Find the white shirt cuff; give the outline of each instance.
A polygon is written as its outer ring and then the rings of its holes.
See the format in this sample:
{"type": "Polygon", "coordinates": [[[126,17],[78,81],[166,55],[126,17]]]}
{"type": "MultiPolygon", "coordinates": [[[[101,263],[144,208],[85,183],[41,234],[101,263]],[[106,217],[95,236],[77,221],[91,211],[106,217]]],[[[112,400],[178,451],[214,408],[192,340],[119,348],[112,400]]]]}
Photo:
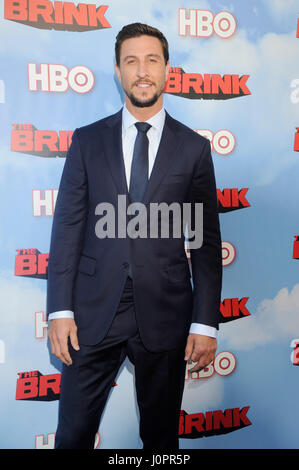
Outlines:
{"type": "Polygon", "coordinates": [[[199,334],[212,337],[215,338],[217,338],[217,329],[213,327],[206,325],[198,323],[192,323],[190,327],[189,333],[195,334],[199,334]]]}
{"type": "Polygon", "coordinates": [[[68,310],[64,310],[62,311],[54,312],[48,315],[48,321],[55,319],[64,318],[74,318],[74,314],[72,311],[68,310]]]}

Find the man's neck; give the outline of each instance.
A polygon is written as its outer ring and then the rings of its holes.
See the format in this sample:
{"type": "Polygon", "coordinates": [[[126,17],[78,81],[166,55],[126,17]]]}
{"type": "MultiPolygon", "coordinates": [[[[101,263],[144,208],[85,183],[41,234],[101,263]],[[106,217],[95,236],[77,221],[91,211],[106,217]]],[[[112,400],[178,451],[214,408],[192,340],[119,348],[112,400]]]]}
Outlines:
{"type": "Polygon", "coordinates": [[[130,100],[126,97],[126,101],[125,103],[126,107],[131,114],[139,121],[143,122],[148,120],[159,112],[163,107],[163,100],[158,100],[153,106],[147,107],[137,107],[132,104],[130,100]]]}

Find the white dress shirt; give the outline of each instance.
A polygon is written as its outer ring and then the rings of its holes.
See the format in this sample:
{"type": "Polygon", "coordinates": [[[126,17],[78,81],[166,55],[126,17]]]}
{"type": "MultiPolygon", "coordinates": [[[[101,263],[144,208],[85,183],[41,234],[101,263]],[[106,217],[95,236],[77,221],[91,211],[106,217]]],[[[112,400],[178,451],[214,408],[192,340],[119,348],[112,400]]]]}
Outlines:
{"type": "MultiPolygon", "coordinates": [[[[124,104],[122,115],[122,143],[126,178],[127,182],[127,186],[129,189],[130,182],[131,166],[135,141],[137,134],[137,129],[134,124],[137,122],[135,117],[129,112],[124,104]]],[[[149,160],[149,172],[148,177],[150,177],[160,142],[165,120],[165,110],[164,107],[155,115],[145,122],[151,124],[151,127],[147,133],[147,135],[149,142],[149,150],[148,154],[149,160]]],[[[217,338],[217,329],[200,323],[192,323],[189,332],[213,337],[217,338]]],[[[74,318],[73,312],[68,310],[50,313],[47,320],[59,318],[74,318]]]]}

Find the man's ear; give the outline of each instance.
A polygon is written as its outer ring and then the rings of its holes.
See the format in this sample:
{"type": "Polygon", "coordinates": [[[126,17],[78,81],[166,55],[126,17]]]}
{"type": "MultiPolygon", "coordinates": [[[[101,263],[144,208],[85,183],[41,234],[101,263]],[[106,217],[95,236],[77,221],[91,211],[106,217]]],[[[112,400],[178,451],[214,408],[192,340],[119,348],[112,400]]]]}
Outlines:
{"type": "Polygon", "coordinates": [[[115,72],[117,76],[120,83],[121,83],[121,77],[120,70],[117,64],[115,62],[115,72]]]}
{"type": "Polygon", "coordinates": [[[166,82],[168,79],[168,77],[170,69],[170,63],[168,59],[166,66],[166,82]]]}

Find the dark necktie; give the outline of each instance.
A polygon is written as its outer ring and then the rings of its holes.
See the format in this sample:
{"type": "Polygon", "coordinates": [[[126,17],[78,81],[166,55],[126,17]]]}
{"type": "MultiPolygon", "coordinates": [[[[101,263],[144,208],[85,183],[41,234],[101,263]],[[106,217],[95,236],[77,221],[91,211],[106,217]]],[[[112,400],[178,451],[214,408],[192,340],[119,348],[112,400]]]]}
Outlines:
{"type": "MultiPolygon", "coordinates": [[[[143,196],[147,185],[148,179],[148,140],[147,133],[151,126],[151,125],[145,122],[136,122],[135,125],[138,131],[137,136],[135,142],[132,160],[130,180],[130,186],[129,190],[131,202],[141,202],[143,196]]],[[[132,273],[132,268],[130,262],[128,273],[129,277],[133,278],[132,273]]]]}
{"type": "Polygon", "coordinates": [[[131,198],[131,202],[141,202],[143,196],[147,185],[148,179],[148,140],[147,133],[151,126],[151,125],[145,122],[136,122],[135,125],[138,131],[134,147],[131,169],[130,183],[130,187],[129,191],[131,198]]]}

